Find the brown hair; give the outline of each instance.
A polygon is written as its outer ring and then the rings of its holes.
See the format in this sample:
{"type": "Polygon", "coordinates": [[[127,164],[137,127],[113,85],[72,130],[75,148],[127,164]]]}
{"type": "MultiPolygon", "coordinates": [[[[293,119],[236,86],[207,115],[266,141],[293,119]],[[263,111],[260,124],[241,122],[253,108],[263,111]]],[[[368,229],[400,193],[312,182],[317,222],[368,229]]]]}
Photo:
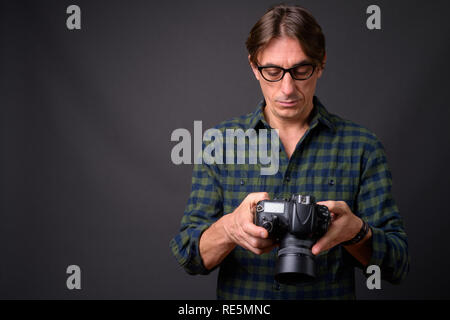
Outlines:
{"type": "Polygon", "coordinates": [[[258,54],[265,48],[271,39],[286,36],[297,39],[306,55],[313,60],[316,65],[323,68],[323,62],[325,55],[325,39],[320,26],[312,15],[306,9],[296,5],[291,6],[283,5],[277,5],[269,9],[258,21],[253,27],[246,42],[247,49],[250,56],[250,60],[254,65],[258,65],[257,58],[258,54]]]}

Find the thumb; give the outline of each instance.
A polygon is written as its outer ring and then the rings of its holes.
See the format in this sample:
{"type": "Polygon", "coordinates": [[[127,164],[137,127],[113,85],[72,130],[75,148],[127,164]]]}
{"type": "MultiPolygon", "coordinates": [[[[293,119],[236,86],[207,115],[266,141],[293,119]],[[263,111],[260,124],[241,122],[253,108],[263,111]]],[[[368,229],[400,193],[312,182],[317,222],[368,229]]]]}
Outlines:
{"type": "Polygon", "coordinates": [[[318,241],[312,248],[311,250],[313,254],[313,255],[317,256],[319,254],[323,251],[326,251],[322,249],[322,243],[321,245],[318,241]]]}
{"type": "Polygon", "coordinates": [[[321,251],[321,247],[319,243],[317,242],[318,243],[314,244],[311,250],[313,254],[313,255],[317,256],[321,251]]]}
{"type": "Polygon", "coordinates": [[[313,246],[311,250],[314,255],[316,255],[320,254],[320,253],[328,250],[332,247],[333,247],[330,234],[328,231],[324,236],[319,239],[313,246]]]}

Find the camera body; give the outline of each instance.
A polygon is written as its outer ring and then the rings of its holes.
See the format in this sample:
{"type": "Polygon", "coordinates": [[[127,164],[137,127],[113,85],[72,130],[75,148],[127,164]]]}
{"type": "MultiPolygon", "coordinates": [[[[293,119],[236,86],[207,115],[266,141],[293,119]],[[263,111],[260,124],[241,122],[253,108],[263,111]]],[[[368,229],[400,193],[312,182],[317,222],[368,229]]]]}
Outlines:
{"type": "Polygon", "coordinates": [[[316,276],[314,255],[312,254],[311,249],[318,239],[326,233],[330,224],[331,216],[326,206],[317,205],[313,196],[306,195],[294,194],[290,200],[265,200],[258,202],[256,209],[255,224],[265,228],[269,233],[269,237],[280,243],[277,259],[275,278],[278,282],[289,284],[314,280],[316,276]]]}

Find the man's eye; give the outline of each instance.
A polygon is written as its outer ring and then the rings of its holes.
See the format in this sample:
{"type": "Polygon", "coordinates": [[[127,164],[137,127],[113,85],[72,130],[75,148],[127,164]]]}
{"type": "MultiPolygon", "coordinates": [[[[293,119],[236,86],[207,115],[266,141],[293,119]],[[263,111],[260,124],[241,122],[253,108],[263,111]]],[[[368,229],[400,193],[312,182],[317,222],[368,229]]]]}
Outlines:
{"type": "Polygon", "coordinates": [[[304,65],[302,66],[298,66],[298,67],[294,69],[294,73],[297,77],[301,77],[309,75],[312,71],[312,66],[308,65],[304,65]]]}
{"type": "Polygon", "coordinates": [[[282,71],[280,69],[274,68],[266,68],[265,70],[266,74],[272,77],[274,76],[278,76],[280,75],[282,71]]]}

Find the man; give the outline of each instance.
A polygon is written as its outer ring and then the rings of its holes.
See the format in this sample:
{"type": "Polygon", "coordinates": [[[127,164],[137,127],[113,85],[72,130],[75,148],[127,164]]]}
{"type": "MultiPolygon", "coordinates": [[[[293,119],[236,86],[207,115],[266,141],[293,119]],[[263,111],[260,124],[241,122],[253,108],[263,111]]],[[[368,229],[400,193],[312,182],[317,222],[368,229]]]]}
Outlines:
{"type": "Polygon", "coordinates": [[[301,7],[280,5],[269,10],[254,26],[247,41],[250,65],[256,78],[260,84],[264,99],[255,112],[222,123],[217,128],[223,131],[230,128],[241,129],[278,129],[280,143],[279,170],[275,175],[261,176],[258,165],[199,164],[194,167],[191,193],[183,218],[180,232],[170,243],[172,251],[180,264],[190,274],[207,274],[220,265],[217,293],[218,299],[355,299],[354,268],[378,264],[383,279],[396,284],[404,279],[409,269],[407,238],[398,210],[391,194],[391,178],[383,148],[376,136],[363,127],[329,113],[314,94],[317,82],[323,72],[326,60],[324,37],[320,27],[310,13],[301,7]],[[269,236],[267,230],[253,224],[256,204],[261,200],[273,198],[288,198],[293,194],[312,195],[332,213],[332,221],[328,231],[312,248],[317,268],[316,280],[293,285],[282,285],[274,280],[277,245],[269,236]]]}

